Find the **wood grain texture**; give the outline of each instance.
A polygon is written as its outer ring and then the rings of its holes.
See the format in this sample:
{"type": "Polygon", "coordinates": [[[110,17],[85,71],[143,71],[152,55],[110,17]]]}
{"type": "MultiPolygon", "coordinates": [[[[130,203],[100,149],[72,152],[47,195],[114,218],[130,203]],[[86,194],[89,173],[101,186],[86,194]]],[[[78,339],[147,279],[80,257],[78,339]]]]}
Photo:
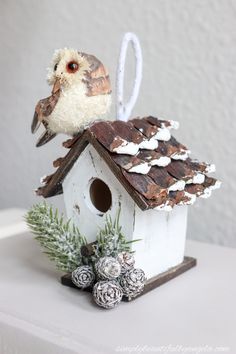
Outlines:
{"type": "Polygon", "coordinates": [[[190,168],[184,161],[172,161],[172,163],[166,167],[169,174],[173,176],[174,178],[179,179],[187,180],[191,178],[195,175],[195,171],[190,168]]]}
{"type": "Polygon", "coordinates": [[[160,167],[154,166],[156,167],[152,167],[148,173],[148,176],[152,178],[152,179],[156,184],[160,186],[160,188],[168,189],[171,185],[175,184],[176,180],[168,173],[166,168],[160,167]]]}
{"type": "Polygon", "coordinates": [[[156,126],[149,123],[147,120],[143,119],[136,118],[129,121],[136,129],[137,129],[148,138],[149,138],[153,137],[158,131],[159,129],[160,128],[156,126]]]}
{"type": "Polygon", "coordinates": [[[129,173],[123,170],[123,174],[128,181],[132,186],[134,188],[147,199],[153,199],[157,202],[158,206],[162,201],[166,200],[167,194],[167,190],[164,188],[162,188],[152,180],[149,176],[145,175],[141,175],[136,173],[129,173]]]}

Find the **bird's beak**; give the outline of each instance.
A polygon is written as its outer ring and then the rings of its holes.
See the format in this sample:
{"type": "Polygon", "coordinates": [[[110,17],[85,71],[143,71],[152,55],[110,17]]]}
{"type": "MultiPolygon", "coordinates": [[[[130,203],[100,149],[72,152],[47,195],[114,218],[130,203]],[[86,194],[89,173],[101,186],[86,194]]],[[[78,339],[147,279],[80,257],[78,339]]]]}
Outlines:
{"type": "Polygon", "coordinates": [[[52,93],[53,94],[54,94],[61,89],[61,85],[60,80],[59,78],[56,78],[56,80],[53,86],[52,93]]]}

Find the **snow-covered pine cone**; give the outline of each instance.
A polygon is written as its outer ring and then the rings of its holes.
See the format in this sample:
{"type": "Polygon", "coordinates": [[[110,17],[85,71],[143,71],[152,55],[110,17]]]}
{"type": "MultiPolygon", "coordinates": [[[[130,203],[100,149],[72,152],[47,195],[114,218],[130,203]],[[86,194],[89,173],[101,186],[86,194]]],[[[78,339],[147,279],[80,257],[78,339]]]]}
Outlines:
{"type": "Polygon", "coordinates": [[[118,254],[117,259],[121,266],[121,272],[122,274],[126,273],[126,272],[134,267],[135,261],[134,257],[131,253],[127,252],[122,252],[118,254]]]}
{"type": "Polygon", "coordinates": [[[120,303],[122,299],[123,293],[122,289],[118,282],[113,280],[114,281],[100,281],[95,284],[93,290],[93,298],[97,305],[106,309],[110,309],[115,307],[116,306],[120,303]]]}
{"type": "Polygon", "coordinates": [[[144,271],[142,269],[134,268],[128,271],[120,277],[120,284],[122,288],[124,295],[128,297],[129,298],[135,297],[140,293],[141,293],[144,287],[145,281],[146,279],[144,271]]]}
{"type": "Polygon", "coordinates": [[[121,266],[119,262],[113,257],[103,257],[99,259],[95,265],[96,272],[99,279],[104,280],[113,280],[120,276],[121,272],[121,266]]]}
{"type": "Polygon", "coordinates": [[[86,288],[90,286],[94,283],[95,277],[92,266],[84,265],[79,267],[72,272],[72,282],[79,288],[86,288]]]}

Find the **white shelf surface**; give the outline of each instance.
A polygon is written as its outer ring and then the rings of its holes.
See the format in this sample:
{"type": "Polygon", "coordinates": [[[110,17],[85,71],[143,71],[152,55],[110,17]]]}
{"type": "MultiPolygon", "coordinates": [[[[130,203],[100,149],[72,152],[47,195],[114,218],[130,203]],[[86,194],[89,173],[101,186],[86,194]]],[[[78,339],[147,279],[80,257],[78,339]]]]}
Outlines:
{"type": "Polygon", "coordinates": [[[0,239],[0,354],[16,354],[81,354],[118,353],[120,347],[139,348],[150,348],[155,346],[157,353],[161,346],[203,347],[207,346],[214,349],[209,353],[217,353],[216,347],[226,347],[224,353],[236,353],[236,308],[235,304],[236,294],[235,274],[236,266],[236,250],[192,241],[187,242],[186,255],[196,257],[198,261],[197,267],[192,269],[173,280],[130,303],[122,303],[114,310],[103,310],[94,305],[90,294],[60,285],[59,281],[61,274],[41,251],[37,243],[28,231],[0,239]]]}
{"type": "Polygon", "coordinates": [[[24,220],[24,216],[26,212],[26,210],[18,208],[10,208],[12,209],[8,209],[0,210],[0,239],[2,238],[9,237],[14,235],[19,234],[27,230],[26,224],[25,224],[24,220]]]}

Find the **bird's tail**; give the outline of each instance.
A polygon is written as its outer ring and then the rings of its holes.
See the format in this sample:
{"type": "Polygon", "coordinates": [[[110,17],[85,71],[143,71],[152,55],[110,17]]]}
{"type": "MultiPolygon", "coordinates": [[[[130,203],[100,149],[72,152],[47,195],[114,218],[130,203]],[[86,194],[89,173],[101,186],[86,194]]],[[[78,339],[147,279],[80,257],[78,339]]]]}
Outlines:
{"type": "Polygon", "coordinates": [[[36,147],[39,147],[45,144],[54,138],[57,134],[52,132],[49,130],[45,130],[38,140],[36,144],[36,147]]]}

